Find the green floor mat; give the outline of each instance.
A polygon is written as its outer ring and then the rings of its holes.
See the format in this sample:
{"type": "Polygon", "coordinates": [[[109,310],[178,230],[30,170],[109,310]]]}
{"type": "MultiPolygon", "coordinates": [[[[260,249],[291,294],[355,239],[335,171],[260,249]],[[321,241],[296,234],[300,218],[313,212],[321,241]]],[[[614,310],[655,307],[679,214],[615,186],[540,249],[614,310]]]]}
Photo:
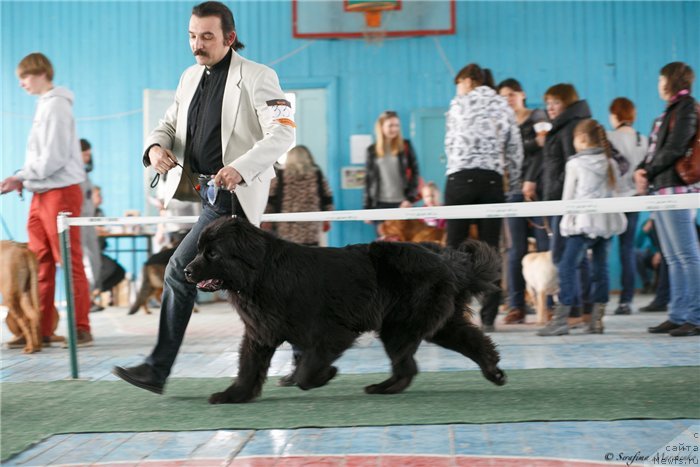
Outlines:
{"type": "Polygon", "coordinates": [[[700,367],[673,367],[669,368],[510,370],[507,386],[496,387],[484,379],[478,371],[421,373],[403,394],[389,396],[364,394],[363,386],[383,380],[386,374],[340,375],[325,387],[309,391],[275,386],[277,378],[269,379],[261,397],[252,404],[210,406],[206,401],[210,393],[224,390],[232,380],[227,378],[205,379],[173,379],[166,387],[166,395],[159,396],[131,386],[121,381],[74,381],[1,383],[1,459],[5,459],[48,436],[58,433],[134,431],[175,431],[229,429],[285,429],[303,427],[329,427],[386,425],[483,423],[536,421],[700,418],[700,367]]]}

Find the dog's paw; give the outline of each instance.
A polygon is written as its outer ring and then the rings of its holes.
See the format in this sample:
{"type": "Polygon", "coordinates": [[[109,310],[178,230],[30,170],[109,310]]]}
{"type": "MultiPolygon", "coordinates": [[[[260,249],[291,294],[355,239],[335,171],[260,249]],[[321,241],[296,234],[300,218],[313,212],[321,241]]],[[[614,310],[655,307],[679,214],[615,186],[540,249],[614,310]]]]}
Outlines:
{"type": "Polygon", "coordinates": [[[234,391],[227,391],[215,393],[210,396],[208,400],[210,404],[222,404],[239,403],[243,403],[251,401],[254,397],[250,395],[244,395],[243,393],[234,391]]]}
{"type": "Polygon", "coordinates": [[[507,377],[504,371],[497,367],[489,372],[484,372],[484,376],[490,381],[496,385],[500,386],[505,385],[507,381],[507,377]]]}

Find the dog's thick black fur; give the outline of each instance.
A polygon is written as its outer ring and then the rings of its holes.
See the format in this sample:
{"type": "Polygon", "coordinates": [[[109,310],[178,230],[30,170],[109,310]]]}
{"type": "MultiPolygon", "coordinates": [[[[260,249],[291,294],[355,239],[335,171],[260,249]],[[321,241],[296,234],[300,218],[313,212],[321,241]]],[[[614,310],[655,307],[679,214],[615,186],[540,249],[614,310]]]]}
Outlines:
{"type": "Polygon", "coordinates": [[[409,385],[418,371],[414,355],[423,339],[468,356],[479,365],[484,376],[498,386],[506,383],[505,373],[498,368],[499,356],[491,339],[469,321],[467,304],[472,295],[490,291],[498,276],[500,259],[485,243],[469,241],[456,250],[443,248],[432,244],[421,245],[393,242],[379,242],[336,248],[307,247],[281,240],[243,220],[225,218],[214,223],[201,233],[198,256],[185,269],[186,276],[204,290],[227,289],[246,327],[241,346],[238,377],[228,389],[210,396],[209,403],[238,403],[250,401],[260,394],[274,351],[286,340],[304,350],[294,375],[297,385],[304,390],[322,386],[335,376],[337,369],[332,365],[363,331],[377,331],[392,364],[392,375],[387,380],[365,387],[367,393],[399,393],[409,385]]]}

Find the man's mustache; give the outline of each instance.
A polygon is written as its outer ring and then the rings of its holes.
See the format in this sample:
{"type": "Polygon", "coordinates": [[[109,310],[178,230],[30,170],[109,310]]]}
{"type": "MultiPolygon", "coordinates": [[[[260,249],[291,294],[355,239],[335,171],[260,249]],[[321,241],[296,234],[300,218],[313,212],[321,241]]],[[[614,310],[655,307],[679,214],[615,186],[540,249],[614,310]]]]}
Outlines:
{"type": "Polygon", "coordinates": [[[193,52],[194,57],[195,56],[199,56],[208,57],[208,53],[203,50],[200,49],[193,52]]]}

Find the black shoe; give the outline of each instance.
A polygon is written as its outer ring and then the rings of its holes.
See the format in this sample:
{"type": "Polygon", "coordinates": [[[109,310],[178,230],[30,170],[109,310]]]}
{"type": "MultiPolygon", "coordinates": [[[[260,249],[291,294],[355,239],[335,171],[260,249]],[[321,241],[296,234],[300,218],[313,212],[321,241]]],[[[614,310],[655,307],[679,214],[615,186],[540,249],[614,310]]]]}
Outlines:
{"type": "Polygon", "coordinates": [[[631,306],[627,303],[620,303],[616,310],[615,308],[614,314],[617,315],[628,315],[632,314],[631,306]]]}
{"type": "Polygon", "coordinates": [[[673,323],[667,320],[659,325],[654,327],[649,327],[648,330],[649,333],[668,333],[671,331],[681,327],[681,325],[673,323]]]}
{"type": "Polygon", "coordinates": [[[694,325],[690,323],[686,323],[681,326],[669,332],[669,336],[670,335],[674,337],[699,336],[700,334],[700,327],[694,325]]]}
{"type": "Polygon", "coordinates": [[[641,312],[666,312],[667,310],[667,305],[661,305],[653,302],[648,305],[643,307],[640,307],[639,310],[641,312]]]}
{"type": "Polygon", "coordinates": [[[159,394],[163,393],[164,384],[156,379],[154,372],[151,366],[145,363],[134,367],[124,368],[119,366],[115,366],[112,371],[114,375],[131,384],[140,388],[159,394]]]}

